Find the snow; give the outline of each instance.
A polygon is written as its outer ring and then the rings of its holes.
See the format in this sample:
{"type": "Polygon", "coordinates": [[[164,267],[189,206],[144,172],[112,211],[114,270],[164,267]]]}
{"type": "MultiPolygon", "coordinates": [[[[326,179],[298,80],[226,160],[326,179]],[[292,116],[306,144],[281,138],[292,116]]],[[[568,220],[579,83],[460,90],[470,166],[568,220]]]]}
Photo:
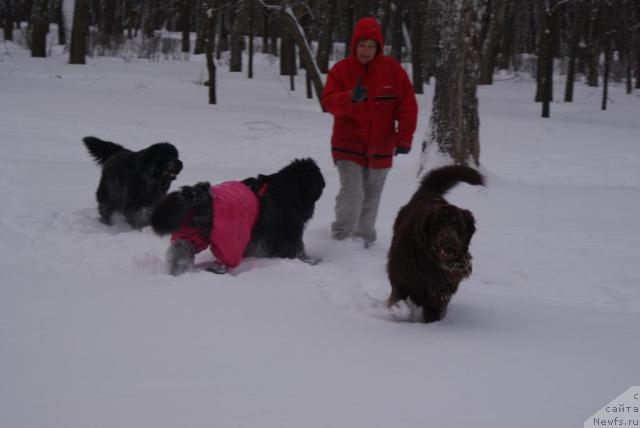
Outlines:
{"type": "MultiPolygon", "coordinates": [[[[433,86],[419,96],[420,116],[412,153],[396,158],[385,189],[379,216],[377,245],[365,251],[358,242],[334,242],[328,235],[338,183],[329,150],[332,116],[319,111],[317,100],[306,100],[302,73],[292,94],[272,59],[256,54],[256,73],[252,81],[219,63],[218,106],[208,105],[203,58],[177,62],[88,58],[87,66],[66,65],[67,56],[54,47],[50,58],[34,59],[16,45],[5,41],[0,49],[0,125],[3,147],[0,165],[0,426],[8,428],[119,427],[505,427],[576,426],[639,380],[640,318],[640,97],[624,94],[624,84],[610,88],[610,110],[600,111],[600,90],[577,84],[574,103],[553,102],[550,119],[540,119],[540,106],[532,102],[535,89],[532,79],[520,75],[479,88],[482,171],[489,179],[486,189],[459,185],[447,199],[474,212],[479,230],[473,240],[474,272],[454,297],[445,321],[427,325],[417,322],[411,307],[384,308],[389,289],[384,268],[394,217],[417,186],[421,138],[426,135],[433,86]],[[298,156],[315,158],[328,183],[304,238],[311,256],[323,258],[317,267],[290,260],[247,259],[228,276],[195,271],[176,278],[165,274],[163,259],[169,240],[122,226],[110,228],[98,223],[94,195],[100,173],[80,140],[91,134],[138,150],[161,140],[178,146],[185,168],[172,188],[205,180],[215,183],[273,172],[298,156]]],[[[556,94],[562,93],[563,78],[557,77],[556,94]]],[[[208,262],[211,256],[202,252],[197,262],[208,262]]]]}

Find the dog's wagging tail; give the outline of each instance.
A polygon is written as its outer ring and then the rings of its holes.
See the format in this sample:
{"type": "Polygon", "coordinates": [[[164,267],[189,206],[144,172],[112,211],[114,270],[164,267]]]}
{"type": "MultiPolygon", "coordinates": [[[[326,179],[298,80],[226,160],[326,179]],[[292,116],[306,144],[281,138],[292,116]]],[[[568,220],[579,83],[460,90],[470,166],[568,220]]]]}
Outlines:
{"type": "Polygon", "coordinates": [[[422,180],[421,185],[416,194],[433,194],[442,197],[457,184],[461,181],[471,185],[479,185],[484,186],[485,182],[484,178],[477,170],[461,165],[453,165],[440,168],[432,171],[426,175],[422,180]]]}

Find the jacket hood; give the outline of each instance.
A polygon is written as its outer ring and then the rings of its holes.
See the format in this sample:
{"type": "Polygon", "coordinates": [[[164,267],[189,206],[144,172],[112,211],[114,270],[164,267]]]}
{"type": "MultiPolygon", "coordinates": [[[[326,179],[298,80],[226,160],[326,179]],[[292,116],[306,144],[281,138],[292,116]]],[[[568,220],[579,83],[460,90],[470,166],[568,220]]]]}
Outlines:
{"type": "Polygon", "coordinates": [[[371,17],[366,17],[358,20],[353,31],[350,43],[350,51],[352,56],[356,56],[356,47],[359,40],[364,39],[373,39],[378,45],[376,56],[380,55],[382,52],[384,44],[381,28],[377,20],[371,17]]]}

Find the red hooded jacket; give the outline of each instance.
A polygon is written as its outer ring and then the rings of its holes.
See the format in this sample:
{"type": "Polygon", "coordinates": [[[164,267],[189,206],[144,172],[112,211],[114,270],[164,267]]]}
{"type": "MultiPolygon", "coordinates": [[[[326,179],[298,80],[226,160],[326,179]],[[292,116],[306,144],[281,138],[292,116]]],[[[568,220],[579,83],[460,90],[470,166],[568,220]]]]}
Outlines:
{"type": "Polygon", "coordinates": [[[259,206],[257,198],[251,190],[241,182],[229,181],[211,187],[210,193],[212,197],[213,213],[212,226],[210,236],[203,236],[201,230],[184,224],[175,232],[171,236],[171,241],[182,240],[189,242],[197,254],[209,247],[215,258],[228,267],[232,268],[238,266],[251,236],[251,232],[258,216],[259,206]]]}
{"type": "Polygon", "coordinates": [[[321,99],[322,107],[334,116],[332,140],[331,139],[333,160],[349,160],[369,168],[391,168],[395,147],[410,149],[417,118],[417,105],[412,85],[406,73],[397,61],[382,54],[384,44],[380,26],[374,18],[362,18],[356,23],[350,43],[350,56],[336,63],[329,72],[321,99]],[[360,39],[373,39],[378,45],[376,56],[366,65],[361,64],[356,57],[356,46],[360,39]],[[351,98],[351,92],[360,77],[362,87],[367,89],[367,98],[364,102],[354,103],[351,98]]]}

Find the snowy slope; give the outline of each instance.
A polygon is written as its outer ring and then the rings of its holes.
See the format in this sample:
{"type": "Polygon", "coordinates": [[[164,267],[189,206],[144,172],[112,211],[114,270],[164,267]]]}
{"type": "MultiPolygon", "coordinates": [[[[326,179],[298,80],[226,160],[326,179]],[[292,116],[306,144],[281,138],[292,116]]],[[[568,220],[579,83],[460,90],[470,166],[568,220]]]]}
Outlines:
{"type": "MultiPolygon", "coordinates": [[[[415,190],[421,137],[427,132],[432,86],[419,99],[421,110],[413,152],[398,159],[387,181],[378,223],[379,242],[367,251],[354,242],[334,242],[328,236],[338,182],[328,149],[332,119],[300,90],[292,93],[268,58],[259,56],[255,80],[219,67],[219,106],[206,105],[205,68],[200,57],[187,62],[152,62],[93,57],[86,66],[70,66],[59,52],[46,59],[32,59],[14,44],[4,43],[0,49],[0,273],[0,428],[77,427],[504,427],[577,426],[619,393],[640,382],[640,266],[640,97],[612,87],[610,111],[599,111],[599,90],[578,85],[575,104],[553,103],[551,119],[540,119],[531,79],[517,76],[480,89],[481,163],[489,183],[485,190],[462,185],[450,193],[449,201],[474,211],[479,229],[472,244],[474,272],[454,298],[445,321],[429,325],[413,322],[410,307],[384,308],[389,289],[384,264],[396,212],[415,190]],[[168,242],[146,229],[108,228],[97,221],[94,195],[99,173],[80,141],[90,134],[139,149],[157,141],[170,141],[178,147],[186,167],[173,187],[205,180],[213,183],[275,171],[295,157],[310,156],[317,160],[328,183],[305,237],[310,254],[323,259],[318,267],[290,260],[246,260],[229,276],[197,272],[174,278],[164,273],[163,256],[168,242]]],[[[205,263],[211,257],[203,252],[198,260],[205,263]]],[[[305,87],[299,75],[296,88],[305,87]]]]}

